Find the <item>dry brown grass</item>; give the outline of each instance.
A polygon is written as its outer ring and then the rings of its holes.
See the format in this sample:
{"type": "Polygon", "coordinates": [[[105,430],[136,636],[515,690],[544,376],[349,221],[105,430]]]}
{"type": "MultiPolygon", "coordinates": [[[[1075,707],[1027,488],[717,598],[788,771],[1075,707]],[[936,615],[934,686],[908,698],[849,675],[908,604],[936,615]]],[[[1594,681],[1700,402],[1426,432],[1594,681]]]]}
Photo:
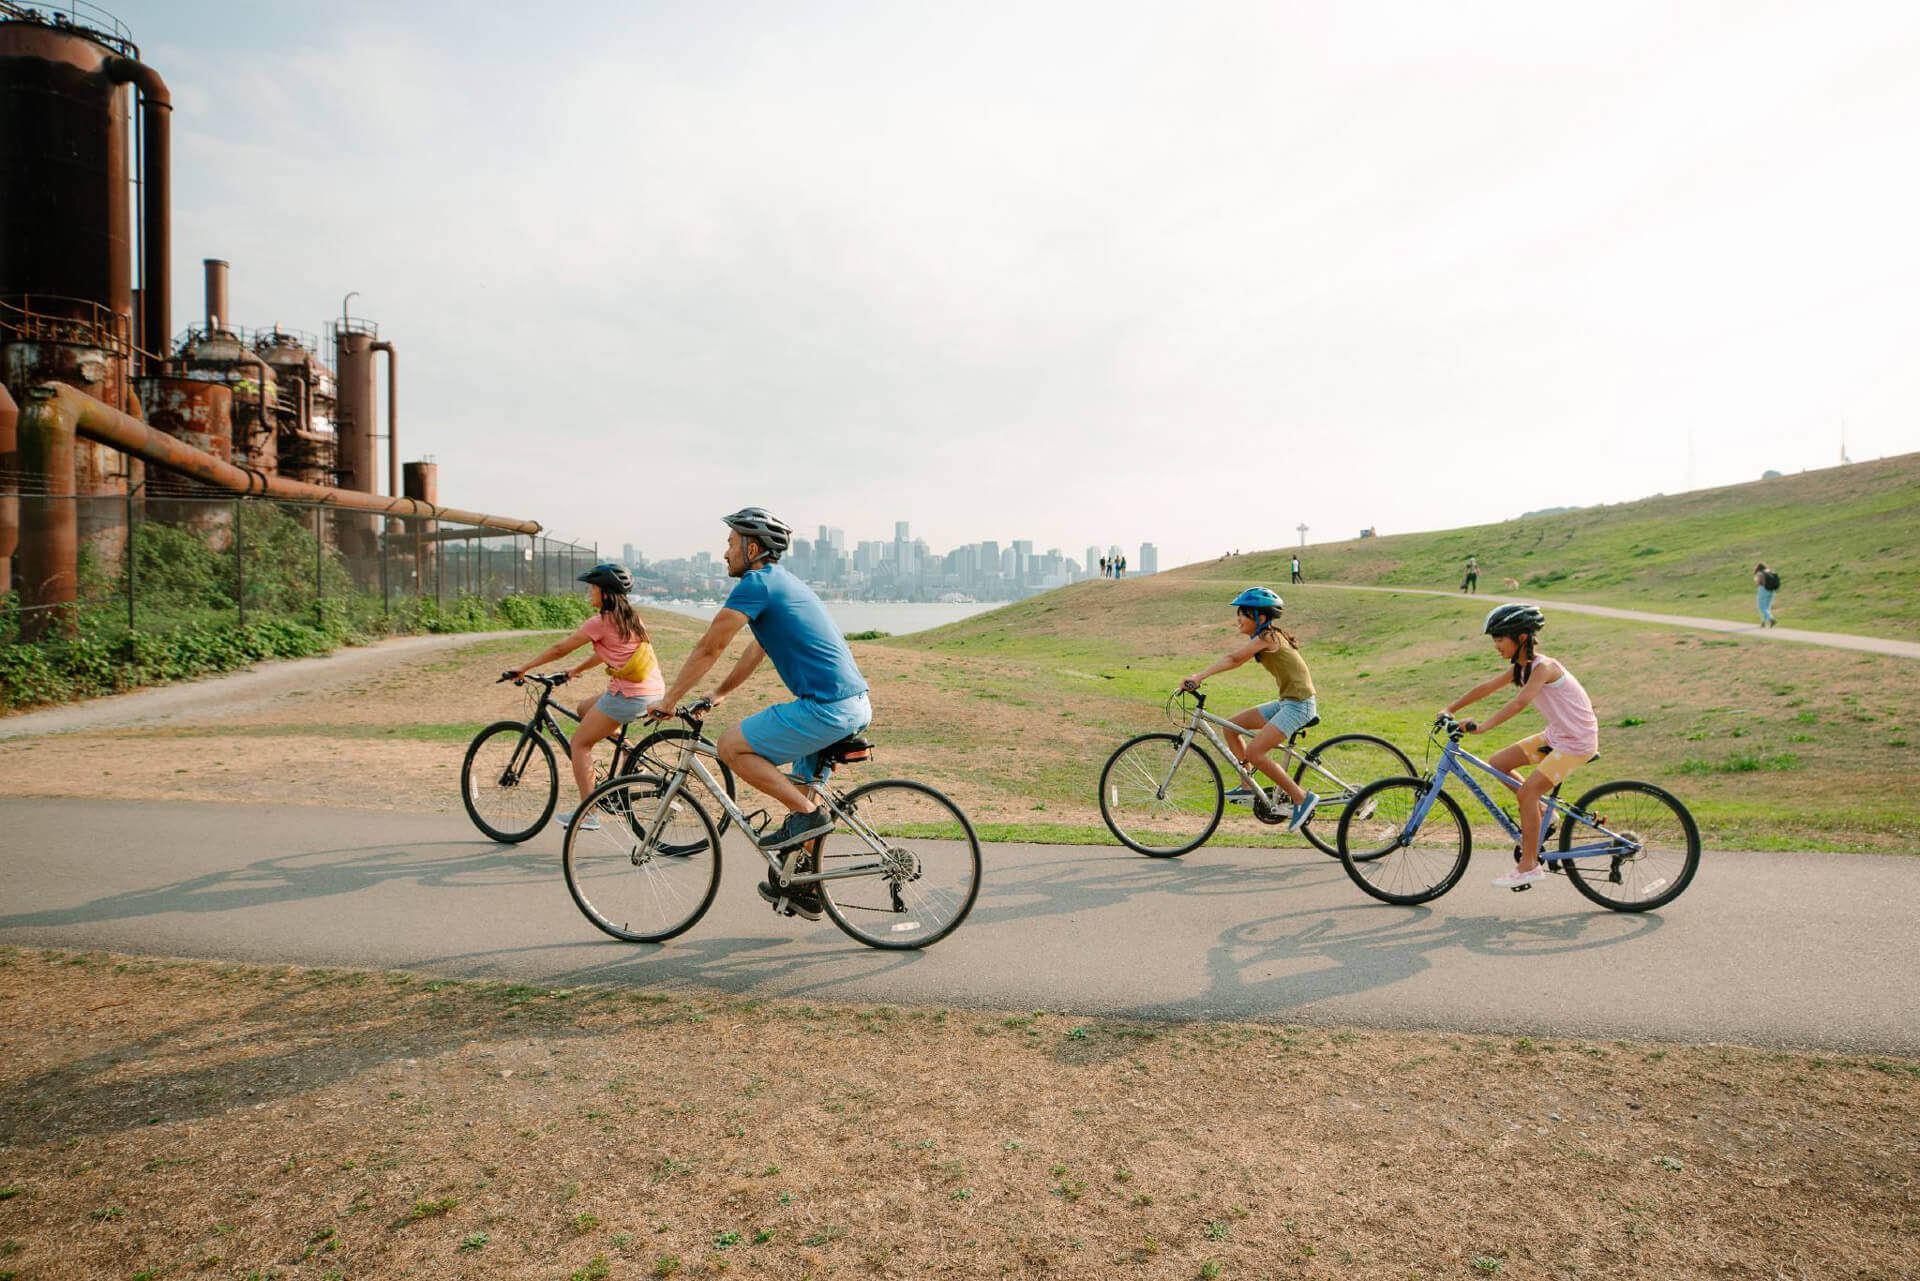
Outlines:
{"type": "Polygon", "coordinates": [[[1920,1064],[1823,1058],[1738,1047],[1482,1040],[1449,1035],[1246,1025],[1146,1025],[1041,1013],[920,1011],[428,981],[417,976],[221,965],[0,949],[0,1274],[26,1278],[766,1275],[770,1277],[1043,1276],[1078,1277],[1911,1277],[1920,1275],[1920,1207],[1915,1204],[1920,1064]]]}

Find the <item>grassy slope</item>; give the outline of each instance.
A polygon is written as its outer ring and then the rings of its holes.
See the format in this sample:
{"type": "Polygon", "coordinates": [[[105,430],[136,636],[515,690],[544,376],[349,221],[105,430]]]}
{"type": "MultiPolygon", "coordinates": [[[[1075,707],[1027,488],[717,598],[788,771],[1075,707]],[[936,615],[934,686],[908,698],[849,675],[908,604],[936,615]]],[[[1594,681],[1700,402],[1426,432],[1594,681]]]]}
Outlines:
{"type": "MultiPolygon", "coordinates": [[[[1308,578],[1323,581],[1454,589],[1469,553],[1480,557],[1482,591],[1501,592],[1503,576],[1544,597],[1741,620],[1753,617],[1752,567],[1763,560],[1783,573],[1783,588],[1776,610],[1784,625],[1905,638],[1920,630],[1920,592],[1916,592],[1913,548],[1920,545],[1920,453],[1735,486],[1489,525],[1312,546],[1302,556],[1308,578]]],[[[1286,584],[1288,548],[1171,570],[1175,576],[1286,584]]]]}
{"type": "MultiPolygon", "coordinates": [[[[1907,790],[1919,769],[1920,688],[1913,661],[1563,614],[1553,620],[1548,651],[1564,658],[1592,692],[1603,726],[1603,759],[1575,776],[1576,792],[1608,778],[1637,777],[1659,782],[1684,797],[1700,820],[1708,847],[1913,850],[1920,825],[1907,790]]],[[[1005,790],[1003,814],[1028,810],[1026,836],[1081,836],[1100,821],[1093,809],[1095,780],[1106,754],[1124,738],[1165,724],[1159,707],[1173,684],[1229,647],[1232,637],[1221,584],[1193,575],[1168,574],[1118,583],[1082,584],[871,649],[909,650],[928,661],[875,677],[882,743],[906,749],[922,773],[939,780],[943,742],[975,786],[1005,790]],[[888,716],[888,679],[909,684],[938,680],[958,718],[997,717],[1000,737],[953,747],[954,727],[941,719],[888,716]]],[[[1482,605],[1466,599],[1337,591],[1310,586],[1289,589],[1289,616],[1314,669],[1327,734],[1358,729],[1384,733],[1420,762],[1425,726],[1434,710],[1501,666],[1479,631],[1482,605]]],[[[1214,679],[1218,706],[1236,708],[1270,697],[1271,682],[1252,665],[1214,679]]],[[[1282,840],[1244,820],[1231,820],[1222,833],[1265,841],[1282,840]]],[[[1493,747],[1538,727],[1528,712],[1514,728],[1475,745],[1493,747]]]]}

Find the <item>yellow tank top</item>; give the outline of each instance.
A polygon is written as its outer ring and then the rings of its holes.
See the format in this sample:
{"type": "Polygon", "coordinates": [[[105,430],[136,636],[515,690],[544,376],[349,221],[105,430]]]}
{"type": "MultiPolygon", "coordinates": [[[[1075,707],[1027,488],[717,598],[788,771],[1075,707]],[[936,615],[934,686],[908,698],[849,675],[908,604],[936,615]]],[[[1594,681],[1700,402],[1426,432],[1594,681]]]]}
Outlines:
{"type": "Polygon", "coordinates": [[[1316,696],[1309,670],[1300,652],[1282,637],[1274,650],[1260,652],[1255,660],[1275,678],[1279,698],[1302,700],[1316,696]]]}

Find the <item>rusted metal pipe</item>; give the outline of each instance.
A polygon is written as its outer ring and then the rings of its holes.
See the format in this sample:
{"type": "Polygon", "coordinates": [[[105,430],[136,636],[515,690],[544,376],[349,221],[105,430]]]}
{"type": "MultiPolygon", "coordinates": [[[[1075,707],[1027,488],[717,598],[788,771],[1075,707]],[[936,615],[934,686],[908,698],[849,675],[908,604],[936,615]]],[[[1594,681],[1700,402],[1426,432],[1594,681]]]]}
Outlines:
{"type": "MultiPolygon", "coordinates": [[[[260,428],[267,439],[270,455],[277,470],[277,426],[275,410],[276,397],[270,394],[270,383],[275,378],[271,369],[262,356],[244,349],[234,364],[252,364],[257,370],[259,378],[259,402],[260,428]]],[[[250,438],[245,447],[244,456],[249,462],[254,459],[258,448],[250,438]]]]}
{"type": "Polygon", "coordinates": [[[543,528],[537,522],[443,507],[421,501],[310,484],[229,463],[168,436],[65,384],[43,384],[28,392],[33,401],[22,416],[23,426],[39,404],[55,405],[78,434],[233,493],[315,503],[352,510],[450,522],[530,534],[543,528]]]}
{"type": "Polygon", "coordinates": [[[18,416],[17,455],[22,472],[44,479],[46,492],[31,496],[24,505],[20,522],[20,551],[21,639],[31,641],[74,631],[77,591],[78,500],[75,494],[75,453],[77,413],[76,399],[107,407],[64,385],[48,383],[27,390],[26,404],[18,416]]]}
{"type": "Polygon", "coordinates": [[[11,590],[11,558],[19,543],[19,501],[17,495],[17,407],[5,385],[0,382],[0,597],[11,590]]]}
{"type": "Polygon", "coordinates": [[[112,83],[132,83],[140,90],[143,146],[141,252],[142,278],[140,282],[142,372],[150,377],[164,373],[165,351],[171,341],[170,308],[170,119],[172,107],[169,91],[159,74],[141,62],[113,56],[103,66],[112,83]]]}
{"type": "Polygon", "coordinates": [[[206,321],[208,330],[232,328],[232,319],[229,310],[229,265],[226,260],[203,259],[206,321]]]}
{"type": "Polygon", "coordinates": [[[388,358],[387,409],[387,432],[389,440],[389,493],[395,496],[402,495],[402,480],[397,431],[397,353],[393,343],[386,341],[376,341],[371,346],[371,350],[376,353],[384,352],[388,358]]]}

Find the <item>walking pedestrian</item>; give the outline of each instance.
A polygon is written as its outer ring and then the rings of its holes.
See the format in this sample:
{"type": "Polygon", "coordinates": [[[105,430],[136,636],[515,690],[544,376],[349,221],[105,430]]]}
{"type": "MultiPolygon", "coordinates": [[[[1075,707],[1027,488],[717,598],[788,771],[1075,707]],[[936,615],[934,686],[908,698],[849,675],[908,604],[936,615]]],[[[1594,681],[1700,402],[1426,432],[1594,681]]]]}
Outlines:
{"type": "Polygon", "coordinates": [[[1757,564],[1753,576],[1757,591],[1756,601],[1763,629],[1778,625],[1772,613],[1772,603],[1781,583],[1780,575],[1762,562],[1757,564]]]}
{"type": "Polygon", "coordinates": [[[1291,557],[1291,583],[1296,584],[1304,582],[1301,570],[1301,563],[1297,554],[1291,557]]]}
{"type": "Polygon", "coordinates": [[[1477,556],[1470,555],[1467,560],[1465,572],[1460,589],[1464,593],[1477,594],[1478,569],[1477,562],[1477,556]]]}
{"type": "Polygon", "coordinates": [[[1101,575],[1103,579],[1109,577],[1109,558],[1103,557],[1099,561],[1101,575]]]}

